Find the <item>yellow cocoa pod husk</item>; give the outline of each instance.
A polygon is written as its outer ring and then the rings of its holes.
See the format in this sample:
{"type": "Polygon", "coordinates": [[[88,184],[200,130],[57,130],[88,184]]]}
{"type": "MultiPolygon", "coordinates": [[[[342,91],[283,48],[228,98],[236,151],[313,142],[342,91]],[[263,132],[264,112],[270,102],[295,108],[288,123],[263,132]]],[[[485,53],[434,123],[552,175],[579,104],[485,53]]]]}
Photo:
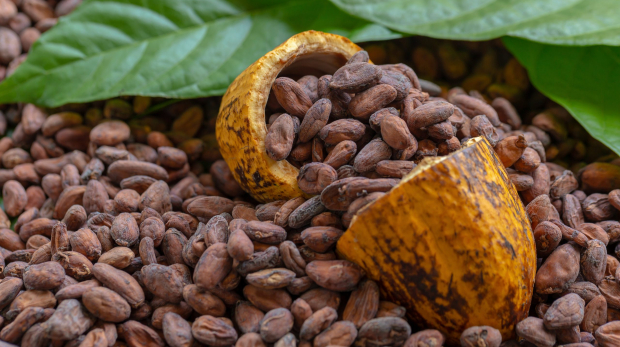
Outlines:
{"type": "Polygon", "coordinates": [[[280,76],[287,76],[296,78],[309,74],[319,76],[333,73],[361,48],[342,36],[314,31],[306,31],[292,37],[251,65],[234,80],[223,97],[216,125],[216,135],[222,155],[242,188],[260,202],[288,199],[305,195],[297,186],[298,169],[285,160],[275,161],[268,157],[265,149],[264,140],[267,133],[265,118],[265,108],[273,82],[280,76]]]}
{"type": "Polygon", "coordinates": [[[357,213],[347,231],[337,243],[337,252],[343,257],[362,266],[369,278],[377,281],[387,298],[407,308],[407,316],[419,327],[437,329],[444,333],[450,343],[458,344],[460,335],[467,327],[487,325],[499,329],[504,340],[514,338],[514,325],[528,316],[533,290],[536,267],[535,243],[529,221],[518,195],[493,149],[485,139],[479,137],[468,141],[463,149],[444,157],[427,158],[388,193],[357,213]]]}

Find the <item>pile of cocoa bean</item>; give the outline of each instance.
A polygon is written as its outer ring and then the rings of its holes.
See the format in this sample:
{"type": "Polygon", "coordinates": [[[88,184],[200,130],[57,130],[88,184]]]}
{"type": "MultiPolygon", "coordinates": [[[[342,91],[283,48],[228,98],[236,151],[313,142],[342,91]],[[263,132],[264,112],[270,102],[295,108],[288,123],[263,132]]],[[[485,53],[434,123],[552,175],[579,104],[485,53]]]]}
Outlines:
{"type": "Polygon", "coordinates": [[[530,317],[516,325],[519,340],[502,341],[500,333],[490,326],[470,327],[461,334],[462,347],[569,346],[619,346],[620,334],[620,242],[620,167],[618,161],[592,163],[575,173],[557,164],[546,162],[552,138],[563,139],[560,111],[547,111],[533,117],[538,125],[524,125],[515,107],[505,98],[495,98],[489,105],[484,96],[457,88],[446,90],[419,78],[406,65],[373,66],[363,51],[331,77],[278,78],[268,108],[273,112],[265,145],[269,155],[300,167],[299,188],[315,197],[258,204],[244,193],[213,145],[212,122],[204,115],[207,101],[181,101],[150,115],[140,116],[159,99],[136,97],[45,110],[29,104],[9,107],[7,121],[18,124],[10,135],[0,139],[0,178],[5,213],[0,214],[0,346],[233,346],[443,346],[445,339],[438,330],[417,330],[407,322],[405,308],[381,298],[378,286],[355,264],[338,258],[333,248],[358,210],[386,193],[424,157],[450,154],[471,136],[485,136],[495,149],[521,196],[532,224],[540,263],[530,317]],[[213,161],[207,174],[203,161],[213,161]]]}
{"type": "MultiPolygon", "coordinates": [[[[546,162],[546,154],[554,151],[550,139],[559,142],[567,140],[566,125],[560,120],[568,114],[555,106],[532,117],[532,125],[524,125],[515,107],[506,98],[497,97],[489,103],[482,94],[457,87],[444,92],[437,85],[417,78],[412,69],[403,64],[373,65],[368,62],[368,54],[361,50],[331,76],[303,76],[296,81],[282,76],[275,80],[267,107],[270,112],[265,147],[268,155],[275,160],[287,160],[299,169],[298,184],[302,191],[316,196],[305,202],[305,209],[314,211],[300,221],[293,212],[289,217],[289,225],[298,228],[330,215],[332,232],[322,234],[322,240],[337,240],[358,210],[385,194],[425,157],[446,155],[459,149],[462,143],[474,136],[484,136],[495,150],[526,207],[534,233],[539,261],[532,316],[517,325],[516,332],[522,340],[520,344],[541,347],[570,344],[577,346],[620,346],[620,222],[620,161],[592,163],[580,169],[577,175],[558,164],[546,162]]],[[[497,331],[489,327],[474,327],[476,340],[484,340],[487,346],[499,346],[501,339],[497,331]]],[[[289,212],[287,205],[301,204],[302,198],[285,203],[280,211],[289,212]]],[[[467,342],[474,332],[465,331],[462,346],[474,345],[467,342]]]]}
{"type": "Polygon", "coordinates": [[[364,344],[402,345],[407,339],[425,341],[441,345],[444,339],[438,331],[425,331],[412,335],[403,307],[380,299],[378,284],[366,278],[358,266],[336,257],[333,247],[342,230],[329,226],[336,215],[315,210],[317,199],[284,201],[258,205],[241,190],[225,162],[217,159],[204,174],[201,161],[214,155],[203,139],[191,139],[203,124],[202,106],[178,103],[165,111],[181,110],[170,126],[171,132],[156,131],[157,119],[150,117],[131,119],[140,99],[131,101],[119,98],[88,105],[73,105],[54,114],[29,104],[18,107],[20,120],[11,135],[0,139],[0,176],[4,207],[0,215],[0,338],[2,345],[42,346],[187,345],[244,346],[313,344],[317,346],[364,344]],[[313,227],[295,230],[290,224],[313,227]]]}
{"type": "Polygon", "coordinates": [[[452,87],[459,86],[461,91],[467,92],[471,96],[483,99],[490,104],[497,98],[506,99],[515,107],[522,119],[521,123],[512,123],[504,121],[513,127],[535,133],[545,147],[547,160],[561,165],[576,173],[589,163],[596,161],[609,161],[617,157],[611,150],[591,136],[565,109],[546,97],[531,85],[526,69],[519,62],[503,45],[501,40],[485,41],[450,41],[433,39],[426,37],[410,37],[394,40],[361,44],[368,52],[371,60],[376,64],[403,63],[410,65],[421,79],[437,82],[435,86],[420,79],[421,85],[432,95],[439,95],[445,98],[452,87]]]}
{"type": "Polygon", "coordinates": [[[43,33],[51,28],[57,23],[58,17],[66,15],[75,9],[83,0],[78,0],[0,0],[0,81],[12,74],[15,70],[26,58],[27,54],[34,43],[40,36],[43,33]]]}

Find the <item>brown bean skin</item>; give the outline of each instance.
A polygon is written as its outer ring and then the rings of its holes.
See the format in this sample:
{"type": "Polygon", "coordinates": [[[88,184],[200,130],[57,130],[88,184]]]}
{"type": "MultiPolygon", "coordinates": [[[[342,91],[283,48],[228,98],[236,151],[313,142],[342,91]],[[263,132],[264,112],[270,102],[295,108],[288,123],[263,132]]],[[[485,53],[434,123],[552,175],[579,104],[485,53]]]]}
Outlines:
{"type": "Polygon", "coordinates": [[[298,228],[310,222],[313,217],[321,213],[325,210],[325,206],[322,204],[320,196],[316,196],[307,200],[297,207],[289,216],[288,221],[288,225],[294,228],[298,228]]]}
{"type": "Polygon", "coordinates": [[[255,306],[262,311],[269,311],[281,307],[290,308],[292,301],[291,297],[285,290],[279,289],[265,289],[250,285],[248,285],[243,288],[243,295],[255,306]]]}
{"type": "Polygon", "coordinates": [[[373,140],[361,149],[356,156],[353,163],[354,168],[358,173],[363,173],[375,170],[378,163],[384,160],[390,159],[392,155],[392,150],[389,145],[379,138],[373,140]]]}
{"type": "Polygon", "coordinates": [[[581,330],[587,332],[594,333],[599,327],[607,322],[607,302],[604,296],[599,295],[595,297],[585,306],[583,319],[580,325],[581,330]]]}
{"type": "Polygon", "coordinates": [[[343,234],[343,231],[332,227],[311,227],[307,228],[302,232],[301,237],[305,245],[306,245],[316,252],[324,253],[333,245],[334,245],[343,234]]]}
{"type": "Polygon", "coordinates": [[[117,326],[118,333],[124,339],[128,346],[155,346],[164,347],[165,345],[164,341],[155,330],[145,325],[134,320],[129,320],[124,323],[117,326]]]}
{"type": "Polygon", "coordinates": [[[396,99],[397,95],[397,92],[395,88],[387,84],[380,84],[357,94],[352,98],[348,108],[352,116],[357,119],[367,122],[373,113],[386,106],[396,99]]]}
{"type": "Polygon", "coordinates": [[[130,131],[129,126],[125,123],[121,121],[108,121],[97,126],[92,129],[90,135],[90,140],[99,145],[114,146],[128,139],[130,135],[130,131]]]}
{"type": "Polygon", "coordinates": [[[247,275],[246,280],[249,284],[265,289],[275,289],[287,287],[296,276],[294,272],[290,270],[282,268],[273,268],[271,269],[266,269],[255,272],[247,275]]]}
{"type": "Polygon", "coordinates": [[[445,341],[445,338],[442,333],[437,330],[433,329],[426,329],[413,334],[408,338],[404,345],[406,347],[414,347],[426,344],[426,345],[431,346],[442,346],[445,341]]]}
{"type": "Polygon", "coordinates": [[[101,287],[94,287],[84,292],[82,296],[82,301],[85,307],[95,316],[105,321],[112,322],[121,322],[129,318],[131,312],[131,308],[125,299],[115,292],[107,288],[101,287]]]}
{"type": "Polygon", "coordinates": [[[365,323],[360,329],[358,335],[358,341],[364,345],[402,345],[409,336],[411,332],[411,328],[407,322],[403,319],[394,317],[384,317],[380,318],[374,318],[365,323]]]}
{"type": "Polygon", "coordinates": [[[258,221],[250,221],[243,226],[243,229],[250,239],[260,242],[270,244],[278,244],[285,240],[287,234],[284,228],[278,226],[270,223],[258,221]]]}
{"type": "Polygon", "coordinates": [[[363,123],[354,119],[342,119],[329,123],[320,130],[319,135],[320,139],[328,145],[335,145],[345,140],[356,141],[362,138],[365,131],[365,127],[363,123]]]}
{"type": "Polygon", "coordinates": [[[38,321],[43,318],[44,314],[44,309],[37,307],[28,307],[18,314],[14,321],[3,328],[0,332],[0,340],[7,341],[5,342],[13,343],[17,342],[25,331],[27,330],[38,321]]]}
{"type": "Polygon", "coordinates": [[[566,329],[579,324],[583,320],[585,301],[576,294],[571,293],[556,300],[547,310],[543,318],[543,320],[545,327],[551,330],[566,329]]]}
{"type": "Polygon", "coordinates": [[[278,161],[287,158],[292,149],[295,133],[293,118],[287,114],[283,114],[271,125],[265,138],[265,146],[267,153],[271,159],[278,161]]]}
{"type": "Polygon", "coordinates": [[[579,265],[580,256],[578,246],[569,243],[557,247],[545,261],[536,275],[536,282],[535,289],[537,293],[548,294],[561,292],[569,287],[576,279],[579,273],[580,266],[579,265]]]}
{"type": "Polygon", "coordinates": [[[136,243],[140,235],[139,229],[137,223],[135,219],[131,214],[127,213],[121,213],[115,218],[110,231],[112,237],[117,244],[121,246],[131,246],[136,243]]]}
{"type": "Polygon", "coordinates": [[[324,161],[324,164],[330,165],[335,169],[337,169],[349,162],[357,152],[357,146],[355,142],[350,140],[346,140],[338,143],[327,156],[324,161]]]}
{"type": "Polygon", "coordinates": [[[297,82],[308,96],[312,102],[316,102],[319,99],[318,94],[318,77],[311,75],[307,75],[297,80],[297,82]]]}
{"type": "Polygon", "coordinates": [[[285,308],[277,308],[266,313],[260,324],[260,333],[263,340],[269,343],[272,343],[277,341],[289,332],[293,327],[293,316],[289,310],[285,308]]]}
{"type": "Polygon", "coordinates": [[[141,270],[144,287],[154,295],[161,298],[167,302],[174,303],[180,303],[183,299],[183,289],[185,284],[182,275],[174,269],[172,267],[158,264],[150,264],[143,267],[141,270]]]}
{"type": "Polygon", "coordinates": [[[226,307],[223,301],[212,293],[201,289],[195,284],[185,285],[183,289],[183,295],[184,301],[188,303],[195,311],[203,315],[210,315],[218,317],[223,316],[226,311],[226,307]]]}
{"type": "Polygon", "coordinates": [[[357,288],[351,294],[343,313],[343,319],[352,322],[357,329],[361,328],[361,326],[369,320],[375,317],[379,308],[379,287],[373,280],[365,280],[359,284],[357,288]]]}
{"type": "Polygon", "coordinates": [[[87,213],[98,212],[104,212],[104,203],[109,197],[104,185],[100,182],[96,180],[90,180],[87,184],[85,190],[83,200],[83,204],[85,209],[87,213]]]}
{"type": "Polygon", "coordinates": [[[337,180],[337,173],[335,169],[329,165],[322,163],[308,163],[301,168],[297,178],[298,184],[301,190],[308,194],[320,194],[325,187],[337,180]]]}
{"type": "Polygon", "coordinates": [[[587,248],[582,252],[581,259],[581,271],[584,278],[593,283],[598,284],[605,276],[607,252],[606,245],[601,241],[596,239],[587,241],[587,248]]]}
{"type": "Polygon", "coordinates": [[[254,246],[250,238],[246,234],[243,230],[237,229],[231,233],[227,244],[227,248],[228,252],[233,259],[240,261],[244,261],[249,260],[254,252],[254,246]]]}
{"type": "Polygon", "coordinates": [[[501,333],[496,329],[492,327],[488,326],[475,326],[464,330],[460,338],[461,345],[464,347],[475,347],[483,344],[489,347],[499,347],[502,340],[501,333]]]}
{"type": "Polygon", "coordinates": [[[196,266],[194,273],[194,282],[200,287],[204,289],[209,289],[214,287],[223,280],[230,271],[232,267],[232,259],[228,253],[226,244],[222,243],[216,243],[205,250],[196,266]]]}
{"type": "Polygon", "coordinates": [[[473,118],[478,115],[485,115],[494,126],[500,126],[500,121],[498,115],[494,108],[489,105],[484,101],[480,100],[465,94],[458,94],[460,95],[455,95],[450,98],[450,102],[461,109],[467,115],[473,118]]]}
{"type": "Polygon", "coordinates": [[[364,62],[345,64],[334,73],[329,84],[329,88],[333,90],[344,91],[350,93],[357,93],[367,89],[378,83],[383,75],[381,68],[375,65],[364,62]]]}
{"type": "Polygon", "coordinates": [[[311,279],[322,287],[330,290],[339,291],[349,291],[353,289],[360,280],[363,274],[361,269],[356,265],[345,260],[318,261],[318,260],[309,263],[306,267],[306,272],[311,279]]]}
{"type": "Polygon", "coordinates": [[[208,315],[204,315],[196,319],[192,325],[192,333],[195,339],[202,343],[212,346],[218,347],[219,346],[229,346],[235,343],[238,337],[237,333],[233,327],[222,320],[208,315]]]}
{"type": "Polygon", "coordinates": [[[403,150],[411,146],[413,142],[410,132],[405,121],[399,117],[391,114],[389,114],[382,119],[381,124],[381,134],[383,138],[390,147],[399,150],[403,150]]]}
{"type": "Polygon", "coordinates": [[[306,113],[301,123],[299,133],[299,142],[308,142],[326,125],[332,108],[331,101],[328,99],[323,98],[315,102],[306,113]]]}
{"type": "Polygon", "coordinates": [[[42,290],[50,290],[56,288],[64,282],[65,276],[65,272],[63,268],[59,263],[49,261],[47,262],[30,266],[25,269],[23,277],[24,284],[27,289],[42,290]]]}
{"type": "Polygon", "coordinates": [[[607,323],[601,326],[595,331],[594,335],[600,347],[612,347],[617,345],[620,341],[619,333],[620,329],[620,323],[616,320],[607,323]]]}
{"type": "Polygon", "coordinates": [[[190,347],[194,344],[194,339],[191,332],[191,324],[178,314],[173,312],[169,312],[164,315],[162,322],[162,327],[164,338],[169,345],[173,347],[190,347]]]}
{"type": "Polygon", "coordinates": [[[237,347],[267,347],[267,343],[266,345],[259,334],[255,332],[251,332],[243,335],[238,339],[235,345],[237,347]]]}
{"type": "Polygon", "coordinates": [[[296,245],[291,241],[286,241],[281,243],[279,248],[282,259],[286,267],[294,272],[298,276],[304,276],[305,272],[306,262],[301,255],[296,245]]]}
{"type": "Polygon", "coordinates": [[[304,117],[308,110],[312,105],[312,101],[297,82],[287,77],[279,77],[274,82],[272,89],[278,102],[291,116],[304,117]]]}
{"type": "Polygon", "coordinates": [[[534,230],[534,237],[536,241],[536,246],[537,254],[541,257],[545,257],[555,250],[559,244],[562,239],[562,234],[560,229],[554,224],[548,221],[544,221],[536,226],[534,230]]]}
{"type": "Polygon", "coordinates": [[[3,195],[4,207],[6,214],[12,217],[16,217],[22,213],[28,202],[26,191],[22,185],[18,181],[10,180],[4,184],[3,189],[3,195]]]}
{"type": "Polygon", "coordinates": [[[96,279],[100,281],[103,284],[117,293],[122,297],[130,304],[132,308],[138,308],[145,300],[144,292],[138,282],[130,275],[107,264],[98,263],[93,266],[93,273],[96,279]]]}
{"type": "Polygon", "coordinates": [[[535,229],[539,223],[544,221],[559,220],[560,218],[559,214],[555,207],[551,203],[551,201],[548,195],[540,195],[530,202],[526,207],[526,211],[531,221],[531,226],[535,229]]]}
{"type": "Polygon", "coordinates": [[[247,301],[240,301],[236,303],[234,314],[234,319],[240,331],[244,334],[259,332],[260,328],[260,324],[265,314],[260,310],[247,301]]]}
{"type": "Polygon", "coordinates": [[[310,340],[327,328],[337,319],[338,315],[337,311],[330,307],[325,307],[320,309],[315,312],[305,320],[300,329],[300,338],[304,340],[310,340]]]}
{"type": "Polygon", "coordinates": [[[454,106],[447,102],[440,101],[438,102],[431,102],[416,108],[411,115],[405,113],[404,118],[407,122],[409,128],[412,132],[417,129],[441,122],[447,120],[454,112],[454,106]]]}

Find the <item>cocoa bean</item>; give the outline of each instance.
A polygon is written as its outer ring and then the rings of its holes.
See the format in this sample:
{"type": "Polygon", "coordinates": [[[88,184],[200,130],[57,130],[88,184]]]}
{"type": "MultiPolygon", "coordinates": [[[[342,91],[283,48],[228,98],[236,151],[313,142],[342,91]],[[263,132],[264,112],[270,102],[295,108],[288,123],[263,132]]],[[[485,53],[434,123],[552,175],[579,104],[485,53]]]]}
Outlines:
{"type": "MultiPolygon", "coordinates": [[[[357,119],[363,121],[368,122],[371,115],[389,104],[397,98],[398,94],[395,88],[387,84],[379,84],[356,94],[351,100],[348,106],[348,109],[352,116],[357,119]]],[[[330,87],[334,83],[330,82],[330,87]]]]}
{"type": "Polygon", "coordinates": [[[232,259],[229,255],[227,249],[226,244],[220,243],[216,243],[205,250],[205,251],[198,262],[194,271],[194,282],[200,287],[207,290],[213,288],[225,278],[232,268],[232,259]]]}
{"type": "Polygon", "coordinates": [[[357,288],[352,292],[343,313],[343,319],[352,322],[357,329],[361,328],[366,322],[376,316],[379,306],[379,287],[374,281],[366,280],[359,284],[357,288]]]}
{"type": "Polygon", "coordinates": [[[50,290],[55,288],[62,284],[65,278],[65,271],[61,265],[55,262],[48,261],[40,264],[28,266],[24,271],[23,278],[24,284],[27,289],[42,290],[50,290]]]}
{"type": "Polygon", "coordinates": [[[131,246],[136,243],[140,236],[140,232],[137,224],[135,218],[131,214],[127,213],[121,213],[115,218],[111,228],[110,229],[110,233],[112,237],[117,244],[121,246],[131,246]]]}
{"type": "Polygon", "coordinates": [[[238,336],[237,333],[233,327],[220,319],[209,315],[205,315],[196,319],[192,325],[192,335],[200,342],[212,346],[228,346],[234,344],[237,340],[238,336]]]}
{"type": "Polygon", "coordinates": [[[183,289],[184,285],[182,277],[179,273],[170,267],[157,264],[151,264],[143,267],[141,271],[142,273],[142,280],[146,289],[155,295],[171,303],[180,303],[183,299],[183,289]]]}
{"type": "Polygon", "coordinates": [[[98,263],[93,266],[92,272],[95,278],[108,288],[114,291],[126,300],[130,305],[133,308],[139,307],[145,300],[144,293],[137,281],[130,275],[107,264],[98,263]]]}
{"type": "Polygon", "coordinates": [[[546,294],[555,293],[559,293],[567,289],[576,279],[579,273],[579,252],[578,247],[570,243],[557,247],[545,261],[536,274],[536,283],[535,288],[537,293],[546,294]]]}
{"type": "Polygon", "coordinates": [[[95,279],[91,279],[71,285],[61,289],[57,292],[55,296],[57,300],[76,299],[80,299],[84,292],[88,291],[89,289],[101,286],[101,283],[95,279]]]}
{"type": "Polygon", "coordinates": [[[407,322],[401,318],[391,317],[374,318],[366,323],[360,328],[358,335],[358,343],[362,346],[385,345],[390,345],[399,346],[403,345],[411,333],[411,328],[407,322]]]}
{"type": "Polygon", "coordinates": [[[118,332],[124,339],[128,346],[132,347],[145,346],[151,346],[164,347],[165,343],[158,333],[149,327],[134,320],[130,320],[118,326],[118,332]]]}
{"type": "Polygon", "coordinates": [[[94,323],[94,319],[79,302],[78,300],[72,299],[68,299],[61,302],[52,316],[45,322],[41,324],[44,332],[44,337],[55,340],[71,340],[76,338],[88,330],[94,323]]]}
{"type": "Polygon", "coordinates": [[[7,214],[12,217],[16,217],[22,213],[28,202],[28,198],[26,192],[24,188],[18,181],[10,180],[4,184],[3,189],[3,195],[4,209],[7,214]]]}
{"type": "Polygon", "coordinates": [[[191,325],[185,319],[175,312],[168,312],[163,316],[162,325],[163,334],[166,341],[171,347],[191,347],[194,343],[194,337],[192,336],[191,325]]]}
{"type": "Polygon", "coordinates": [[[499,347],[502,341],[502,337],[500,331],[492,327],[488,326],[475,326],[467,329],[462,332],[460,339],[461,345],[464,347],[473,347],[483,345],[490,347],[499,347]]]}
{"type": "Polygon", "coordinates": [[[94,287],[85,291],[82,295],[82,303],[87,310],[96,317],[105,321],[118,323],[124,321],[129,318],[131,312],[131,308],[125,299],[115,292],[105,287],[94,287]]]}
{"type": "Polygon", "coordinates": [[[357,120],[353,119],[339,119],[324,126],[319,132],[319,137],[326,145],[335,145],[345,140],[358,141],[364,135],[365,129],[364,124],[357,120]]]}
{"type": "Polygon", "coordinates": [[[336,71],[329,82],[329,89],[352,93],[356,93],[367,89],[379,83],[383,74],[382,70],[379,66],[373,65],[366,62],[361,62],[357,63],[350,63],[345,65],[336,71]]]}
{"type": "Polygon", "coordinates": [[[311,100],[298,83],[291,79],[286,77],[280,77],[275,80],[272,89],[279,104],[291,115],[303,118],[307,111],[313,105],[311,100]]]}
{"type": "Polygon", "coordinates": [[[14,343],[18,341],[22,336],[24,332],[28,330],[32,326],[42,319],[44,315],[44,311],[42,308],[34,307],[29,307],[21,312],[15,319],[15,320],[3,328],[0,332],[0,340],[2,340],[10,343],[14,343]]]}

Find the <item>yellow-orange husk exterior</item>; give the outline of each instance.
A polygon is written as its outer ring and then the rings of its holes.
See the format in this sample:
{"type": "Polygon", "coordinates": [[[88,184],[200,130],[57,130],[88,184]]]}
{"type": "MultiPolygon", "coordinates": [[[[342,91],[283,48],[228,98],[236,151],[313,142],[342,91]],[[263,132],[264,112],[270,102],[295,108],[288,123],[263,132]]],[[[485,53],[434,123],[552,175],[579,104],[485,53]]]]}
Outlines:
{"type": "Polygon", "coordinates": [[[223,97],[216,125],[216,135],[222,155],[242,188],[257,200],[263,202],[296,197],[305,195],[297,186],[298,169],[286,161],[275,161],[268,157],[265,150],[264,141],[267,131],[265,120],[265,108],[273,82],[280,73],[289,76],[300,76],[307,74],[321,75],[333,73],[361,48],[342,36],[314,31],[307,31],[294,36],[252,64],[234,80],[223,97]]]}
{"type": "Polygon", "coordinates": [[[530,306],[536,267],[535,245],[529,221],[519,198],[505,170],[489,143],[480,137],[467,142],[467,147],[446,157],[430,158],[424,161],[387,194],[358,213],[336,247],[340,255],[360,265],[369,277],[379,282],[383,293],[390,299],[406,307],[409,318],[421,327],[438,329],[447,335],[449,343],[457,344],[462,331],[471,326],[488,325],[500,330],[504,339],[514,338],[514,327],[517,322],[527,317],[530,306]]]}

